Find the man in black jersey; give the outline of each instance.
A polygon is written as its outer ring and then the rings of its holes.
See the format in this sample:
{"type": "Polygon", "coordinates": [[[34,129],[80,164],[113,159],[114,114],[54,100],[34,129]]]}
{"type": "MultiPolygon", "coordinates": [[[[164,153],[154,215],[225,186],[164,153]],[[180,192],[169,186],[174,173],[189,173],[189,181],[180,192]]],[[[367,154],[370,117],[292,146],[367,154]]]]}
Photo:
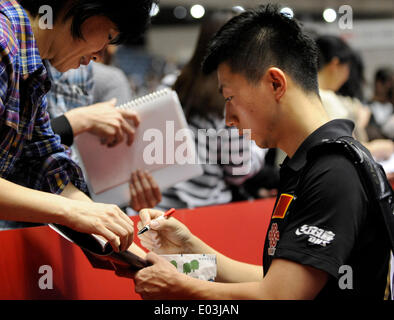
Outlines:
{"type": "MultiPolygon", "coordinates": [[[[184,225],[174,218],[152,222],[152,230],[142,236],[148,248],[157,253],[213,253],[217,255],[218,275],[215,283],[198,280],[176,272],[172,265],[152,252],[146,257],[154,265],[138,272],[135,276],[136,291],[146,298],[227,299],[295,299],[372,297],[382,299],[384,295],[390,251],[383,219],[377,208],[372,207],[353,162],[341,153],[329,152],[320,155],[303,170],[307,164],[307,152],[324,140],[353,135],[354,124],[347,120],[330,121],[320,101],[317,80],[317,54],[314,42],[303,33],[296,21],[280,13],[273,6],[264,6],[247,11],[229,21],[212,40],[203,68],[207,72],[218,71],[220,90],[226,100],[226,123],[231,126],[236,125],[240,131],[251,128],[252,137],[261,148],[280,148],[288,155],[281,167],[279,192],[268,231],[263,256],[263,267],[237,262],[219,253],[192,234],[184,225]]],[[[143,226],[163,213],[153,210],[142,210],[140,214],[143,226]]]]}

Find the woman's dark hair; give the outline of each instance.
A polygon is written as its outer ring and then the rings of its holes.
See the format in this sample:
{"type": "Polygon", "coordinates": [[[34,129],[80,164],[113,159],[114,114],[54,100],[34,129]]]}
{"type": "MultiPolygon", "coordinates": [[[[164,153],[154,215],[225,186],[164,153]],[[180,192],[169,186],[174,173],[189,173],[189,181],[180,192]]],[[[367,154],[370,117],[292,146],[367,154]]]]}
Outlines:
{"type": "Polygon", "coordinates": [[[354,57],[353,51],[347,43],[339,37],[330,35],[325,35],[317,38],[316,40],[316,44],[319,50],[318,63],[318,70],[320,70],[326,65],[332,61],[332,59],[336,57],[342,63],[346,63],[351,62],[354,57]]]}
{"type": "Polygon", "coordinates": [[[358,99],[362,102],[364,101],[363,86],[365,81],[364,74],[364,65],[361,56],[356,52],[354,50],[350,62],[350,71],[348,79],[337,92],[340,95],[358,99]]]}
{"type": "Polygon", "coordinates": [[[206,116],[209,114],[215,114],[222,117],[224,110],[224,102],[223,97],[219,94],[217,77],[216,73],[204,74],[201,69],[201,65],[205,55],[210,40],[223,25],[235,15],[235,12],[228,10],[222,10],[213,13],[205,18],[200,28],[199,36],[195,50],[191,59],[182,70],[180,75],[172,88],[177,92],[179,97],[187,119],[194,115],[206,116]]]}
{"type": "Polygon", "coordinates": [[[142,36],[148,25],[150,20],[150,13],[152,6],[158,0],[130,0],[126,1],[116,0],[18,0],[22,7],[25,9],[34,17],[40,15],[39,11],[42,6],[49,6],[52,8],[54,23],[58,21],[59,17],[62,16],[64,21],[72,17],[71,33],[73,37],[82,39],[81,26],[86,20],[94,16],[104,16],[110,19],[116,26],[119,32],[119,36],[111,41],[112,44],[120,44],[130,40],[135,40],[142,36]]]}

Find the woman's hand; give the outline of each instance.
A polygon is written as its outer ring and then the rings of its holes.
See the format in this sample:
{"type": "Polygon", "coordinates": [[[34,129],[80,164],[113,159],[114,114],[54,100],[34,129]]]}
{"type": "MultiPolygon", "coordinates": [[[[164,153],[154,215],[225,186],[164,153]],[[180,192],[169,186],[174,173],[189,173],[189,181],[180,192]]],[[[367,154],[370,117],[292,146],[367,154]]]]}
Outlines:
{"type": "Polygon", "coordinates": [[[67,199],[66,208],[67,206],[66,213],[59,223],[77,231],[85,233],[94,234],[104,237],[111,245],[114,251],[117,252],[127,250],[133,241],[134,231],[134,225],[132,221],[118,206],[114,205],[67,199]]]}
{"type": "Polygon", "coordinates": [[[149,172],[145,171],[138,170],[132,173],[131,180],[129,185],[130,191],[130,207],[137,212],[145,208],[154,208],[161,200],[161,193],[159,188],[156,182],[150,174],[149,172]]]}

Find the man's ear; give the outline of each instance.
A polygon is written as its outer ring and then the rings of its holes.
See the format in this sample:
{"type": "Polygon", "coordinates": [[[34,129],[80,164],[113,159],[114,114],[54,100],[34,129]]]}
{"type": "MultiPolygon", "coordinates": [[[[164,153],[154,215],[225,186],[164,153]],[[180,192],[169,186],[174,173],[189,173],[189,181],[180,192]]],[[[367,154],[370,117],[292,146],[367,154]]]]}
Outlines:
{"type": "Polygon", "coordinates": [[[272,67],[267,70],[266,75],[268,83],[269,82],[273,95],[278,102],[285,93],[287,89],[287,82],[286,77],[284,73],[281,69],[274,67],[272,67]]]}

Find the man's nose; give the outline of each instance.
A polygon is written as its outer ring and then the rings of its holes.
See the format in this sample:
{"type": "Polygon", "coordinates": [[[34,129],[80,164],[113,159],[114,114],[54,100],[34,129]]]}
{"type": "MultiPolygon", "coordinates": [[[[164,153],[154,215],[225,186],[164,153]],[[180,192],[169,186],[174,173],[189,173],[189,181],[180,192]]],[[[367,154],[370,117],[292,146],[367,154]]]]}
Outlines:
{"type": "Polygon", "coordinates": [[[105,52],[105,48],[103,48],[103,49],[94,53],[93,54],[91,58],[91,60],[95,61],[96,62],[102,62],[104,57],[105,52]]]}
{"type": "Polygon", "coordinates": [[[230,113],[231,112],[226,111],[225,117],[226,125],[230,127],[238,126],[237,125],[237,120],[235,116],[230,113]]]}
{"type": "Polygon", "coordinates": [[[226,125],[230,127],[235,126],[236,126],[236,117],[232,114],[231,109],[228,104],[226,104],[224,109],[224,113],[225,121],[226,125]]]}

